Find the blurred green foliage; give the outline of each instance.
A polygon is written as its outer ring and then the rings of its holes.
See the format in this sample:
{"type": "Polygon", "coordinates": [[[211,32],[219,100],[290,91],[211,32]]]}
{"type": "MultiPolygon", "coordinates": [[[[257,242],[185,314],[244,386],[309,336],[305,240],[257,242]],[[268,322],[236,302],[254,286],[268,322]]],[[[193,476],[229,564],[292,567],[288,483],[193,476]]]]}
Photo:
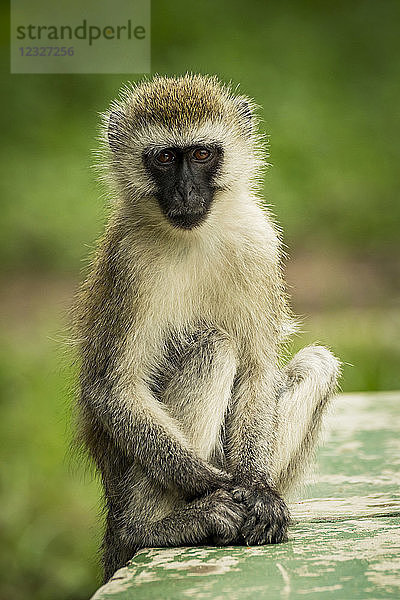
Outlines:
{"type": "MultiPolygon", "coordinates": [[[[285,3],[256,1],[206,2],[187,4],[180,0],[173,3],[153,4],[152,59],[154,72],[179,73],[190,70],[217,74],[225,80],[231,80],[260,104],[265,130],[271,135],[271,167],[267,179],[266,190],[268,201],[273,203],[288,242],[315,247],[321,242],[350,251],[391,254],[398,248],[400,135],[399,89],[400,85],[399,36],[400,4],[396,1],[319,2],[315,0],[285,3]]],[[[30,268],[76,270],[86,251],[85,245],[97,235],[102,212],[102,202],[88,169],[95,141],[98,112],[104,110],[128,76],[78,75],[11,75],[5,77],[1,96],[2,144],[0,183],[3,201],[0,229],[0,259],[5,267],[13,270],[30,268]]]]}
{"type": "Polygon", "coordinates": [[[41,600],[89,598],[98,581],[99,571],[96,559],[97,548],[100,542],[99,526],[96,522],[101,495],[93,476],[79,472],[68,451],[70,412],[66,405],[67,384],[70,380],[63,367],[59,344],[47,340],[43,332],[55,324],[46,316],[30,330],[30,336],[16,334],[14,329],[7,334],[7,348],[0,353],[0,393],[4,399],[1,408],[2,469],[1,480],[2,511],[0,517],[0,599],[5,600],[37,599],[41,600]]]}
{"type": "MultiPolygon", "coordinates": [[[[354,299],[341,280],[337,306],[318,306],[304,324],[305,333],[294,340],[293,350],[310,341],[327,342],[345,362],[344,390],[378,390],[398,387],[398,366],[400,358],[399,314],[397,309],[399,244],[400,84],[400,3],[396,0],[273,2],[260,0],[192,3],[176,0],[172,3],[152,2],[152,72],[176,74],[190,70],[215,74],[238,85],[262,107],[263,128],[271,137],[271,167],[266,175],[265,194],[284,230],[284,238],[291,254],[339,256],[345,265],[350,257],[360,257],[381,274],[382,291],[378,305],[371,300],[367,283],[363,297],[354,299]]],[[[0,260],[4,274],[2,285],[7,291],[10,281],[26,278],[32,283],[6,295],[2,305],[6,335],[0,361],[2,464],[2,512],[0,516],[0,598],[45,600],[86,598],[95,587],[98,570],[94,559],[100,531],[95,519],[99,490],[91,477],[82,478],[68,468],[68,408],[71,371],[64,368],[63,348],[54,332],[63,327],[60,306],[47,291],[50,281],[77,280],[82,262],[102,228],[105,197],[91,170],[99,113],[106,108],[128,76],[94,75],[4,75],[0,106],[1,133],[0,178],[1,205],[0,234],[0,260]],[[19,302],[37,296],[42,309],[31,312],[31,305],[19,302]]],[[[7,40],[2,41],[3,67],[8,70],[7,40]]],[[[312,286],[306,272],[301,285],[312,286]]],[[[3,6],[3,33],[8,19],[3,6]]]]}

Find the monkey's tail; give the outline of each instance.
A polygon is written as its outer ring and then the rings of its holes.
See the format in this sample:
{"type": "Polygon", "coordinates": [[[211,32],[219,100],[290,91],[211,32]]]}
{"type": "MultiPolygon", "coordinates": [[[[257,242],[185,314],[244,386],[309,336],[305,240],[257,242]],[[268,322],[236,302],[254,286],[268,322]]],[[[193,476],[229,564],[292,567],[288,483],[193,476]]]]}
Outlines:
{"type": "Polygon", "coordinates": [[[328,349],[322,346],[312,345],[299,351],[284,369],[284,377],[287,385],[278,400],[278,423],[276,441],[276,458],[277,488],[280,492],[285,494],[292,490],[306,470],[312,458],[316,448],[324,413],[337,388],[341,370],[341,363],[328,349]]]}

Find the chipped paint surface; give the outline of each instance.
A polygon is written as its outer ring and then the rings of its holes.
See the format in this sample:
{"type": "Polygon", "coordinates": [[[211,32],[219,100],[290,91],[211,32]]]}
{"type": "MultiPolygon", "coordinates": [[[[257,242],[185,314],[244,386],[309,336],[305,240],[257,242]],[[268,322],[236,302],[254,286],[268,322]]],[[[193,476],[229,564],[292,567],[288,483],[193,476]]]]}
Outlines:
{"type": "Polygon", "coordinates": [[[318,457],[318,472],[308,484],[302,500],[291,504],[294,523],[288,543],[276,546],[215,548],[211,547],[157,549],[141,550],[127,566],[118,571],[108,584],[99,589],[92,600],[199,599],[292,599],[310,595],[316,600],[329,597],[338,600],[392,598],[400,598],[400,517],[399,470],[400,394],[352,394],[338,397],[329,420],[327,440],[318,457]]]}

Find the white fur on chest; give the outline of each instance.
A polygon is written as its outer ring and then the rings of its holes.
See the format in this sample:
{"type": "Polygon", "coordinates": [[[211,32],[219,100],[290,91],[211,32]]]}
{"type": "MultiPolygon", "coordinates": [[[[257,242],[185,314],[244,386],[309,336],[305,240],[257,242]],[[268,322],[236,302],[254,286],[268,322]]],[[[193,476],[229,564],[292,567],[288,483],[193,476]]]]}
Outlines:
{"type": "Polygon", "coordinates": [[[254,323],[258,332],[262,332],[267,294],[265,287],[270,265],[276,261],[277,239],[273,228],[260,214],[260,209],[250,203],[244,220],[243,213],[236,215],[234,210],[222,213],[212,212],[206,223],[197,230],[164,238],[147,240],[147,246],[136,247],[132,261],[135,265],[138,278],[141,298],[139,313],[136,320],[134,340],[137,352],[143,356],[143,361],[150,370],[156,366],[161,356],[166,336],[172,332],[177,335],[203,323],[207,326],[221,328],[236,338],[245,335],[254,336],[250,329],[254,323]]]}

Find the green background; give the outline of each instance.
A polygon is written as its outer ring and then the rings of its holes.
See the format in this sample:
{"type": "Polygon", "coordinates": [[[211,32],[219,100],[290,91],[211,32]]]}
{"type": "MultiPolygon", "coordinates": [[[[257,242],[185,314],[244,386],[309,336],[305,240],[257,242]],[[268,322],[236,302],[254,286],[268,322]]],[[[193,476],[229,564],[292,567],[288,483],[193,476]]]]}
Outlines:
{"type": "MultiPolygon", "coordinates": [[[[283,228],[288,255],[287,274],[295,310],[303,317],[302,333],[293,341],[293,351],[312,340],[327,343],[346,362],[342,386],[345,391],[397,389],[400,356],[399,273],[400,55],[400,4],[397,0],[273,2],[259,0],[190,3],[179,0],[152,3],[152,71],[176,75],[187,70],[216,74],[254,98],[259,105],[263,128],[270,136],[271,167],[265,179],[265,195],[283,228]]],[[[98,483],[69,450],[70,408],[74,373],[70,365],[66,312],[90,248],[103,228],[105,195],[92,170],[99,112],[105,109],[129,76],[93,75],[9,75],[8,10],[2,9],[2,62],[0,187],[1,191],[0,237],[2,346],[0,353],[1,420],[0,427],[2,453],[0,531],[0,597],[11,600],[67,598],[73,600],[88,597],[99,581],[96,551],[100,536],[98,483]]]]}

